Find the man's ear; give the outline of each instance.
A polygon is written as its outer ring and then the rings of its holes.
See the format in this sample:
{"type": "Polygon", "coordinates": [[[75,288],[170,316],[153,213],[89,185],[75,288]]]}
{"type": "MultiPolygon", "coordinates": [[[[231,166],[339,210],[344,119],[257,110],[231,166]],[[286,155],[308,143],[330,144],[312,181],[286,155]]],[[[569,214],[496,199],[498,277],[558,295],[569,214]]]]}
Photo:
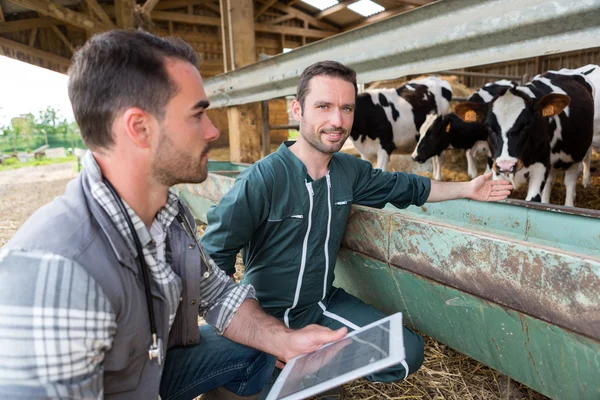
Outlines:
{"type": "Polygon", "coordinates": [[[134,145],[140,148],[146,148],[150,147],[151,134],[153,128],[152,123],[153,119],[152,115],[141,109],[133,106],[132,108],[126,109],[121,116],[127,136],[134,145]]]}
{"type": "Polygon", "coordinates": [[[549,117],[557,115],[561,113],[570,103],[570,97],[566,95],[562,94],[554,93],[550,93],[541,98],[534,106],[534,110],[543,117],[549,117]]]}
{"type": "Polygon", "coordinates": [[[296,121],[300,122],[302,117],[302,108],[300,103],[297,99],[293,99],[291,105],[292,116],[296,121]]]}
{"type": "Polygon", "coordinates": [[[488,112],[489,105],[484,103],[468,102],[464,102],[456,105],[454,109],[455,115],[465,122],[469,122],[471,123],[476,122],[480,123],[484,121],[488,112]]]}

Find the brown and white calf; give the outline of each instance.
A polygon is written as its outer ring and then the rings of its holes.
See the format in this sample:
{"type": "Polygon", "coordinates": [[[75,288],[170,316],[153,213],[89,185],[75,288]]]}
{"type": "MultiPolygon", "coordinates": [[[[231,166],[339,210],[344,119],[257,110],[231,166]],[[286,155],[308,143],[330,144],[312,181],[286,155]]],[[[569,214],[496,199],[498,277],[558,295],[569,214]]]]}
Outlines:
{"type": "MultiPolygon", "coordinates": [[[[574,206],[576,184],[582,162],[588,166],[583,168],[589,174],[594,115],[594,87],[584,74],[573,74],[556,71],[549,71],[536,77],[526,85],[508,89],[489,104],[469,102],[459,104],[455,108],[456,115],[465,121],[484,122],[489,132],[488,142],[492,156],[492,168],[495,178],[505,178],[513,183],[515,189],[528,179],[528,190],[526,200],[548,203],[552,186],[557,170],[565,170],[566,206],[574,206]]],[[[589,176],[584,176],[584,183],[589,181],[589,176]]]]}

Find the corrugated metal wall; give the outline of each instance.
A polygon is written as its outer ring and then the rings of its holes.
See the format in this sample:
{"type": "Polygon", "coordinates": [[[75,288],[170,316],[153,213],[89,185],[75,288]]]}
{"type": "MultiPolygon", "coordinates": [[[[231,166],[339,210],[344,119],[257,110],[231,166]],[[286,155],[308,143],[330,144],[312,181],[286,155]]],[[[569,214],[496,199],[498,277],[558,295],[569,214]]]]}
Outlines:
{"type": "MultiPolygon", "coordinates": [[[[550,70],[557,70],[563,68],[576,68],[589,64],[600,64],[600,47],[580,51],[561,53],[538,57],[476,67],[465,69],[465,71],[495,74],[512,75],[521,79],[525,74],[528,80],[540,73],[550,70]]],[[[463,77],[461,80],[465,85],[474,88],[482,87],[485,83],[496,80],[492,78],[470,77],[463,77]]]]}

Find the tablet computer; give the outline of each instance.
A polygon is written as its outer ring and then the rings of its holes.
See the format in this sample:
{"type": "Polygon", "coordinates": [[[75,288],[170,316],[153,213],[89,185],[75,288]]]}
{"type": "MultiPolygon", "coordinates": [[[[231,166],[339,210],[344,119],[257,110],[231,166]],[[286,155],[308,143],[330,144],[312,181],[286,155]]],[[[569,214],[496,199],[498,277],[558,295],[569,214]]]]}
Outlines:
{"type": "Polygon", "coordinates": [[[370,374],[400,363],[405,359],[405,351],[403,343],[403,334],[402,313],[397,313],[351,332],[340,340],[326,345],[311,353],[296,357],[288,362],[277,379],[268,395],[266,400],[299,400],[312,396],[350,381],[370,374]]]}

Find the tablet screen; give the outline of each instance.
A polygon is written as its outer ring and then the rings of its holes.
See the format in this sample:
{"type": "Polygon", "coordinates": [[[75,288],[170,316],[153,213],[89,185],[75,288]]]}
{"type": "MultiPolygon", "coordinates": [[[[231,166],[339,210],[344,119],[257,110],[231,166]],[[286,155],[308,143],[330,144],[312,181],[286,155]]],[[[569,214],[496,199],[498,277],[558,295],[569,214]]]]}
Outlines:
{"type": "Polygon", "coordinates": [[[277,398],[279,399],[352,371],[388,357],[390,352],[390,321],[388,320],[372,328],[356,334],[332,345],[338,347],[326,354],[327,347],[297,359],[284,384],[277,398]]]}

